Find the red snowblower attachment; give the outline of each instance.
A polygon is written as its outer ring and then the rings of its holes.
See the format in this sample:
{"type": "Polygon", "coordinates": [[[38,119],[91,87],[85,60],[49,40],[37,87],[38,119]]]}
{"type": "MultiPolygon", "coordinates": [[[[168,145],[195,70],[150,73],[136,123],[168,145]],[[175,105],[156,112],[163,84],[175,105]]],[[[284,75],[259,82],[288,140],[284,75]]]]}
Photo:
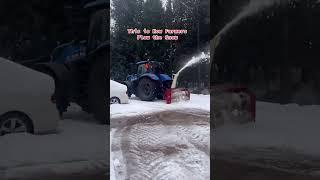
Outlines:
{"type": "Polygon", "coordinates": [[[190,100],[190,91],[186,88],[169,88],[171,89],[166,89],[164,96],[164,98],[167,104],[171,104],[173,102],[185,101],[190,100]]]}
{"type": "Polygon", "coordinates": [[[164,94],[164,98],[167,104],[171,104],[173,102],[186,101],[190,100],[190,91],[186,88],[178,88],[176,87],[177,83],[178,75],[179,77],[179,71],[178,73],[173,75],[174,76],[173,79],[171,86],[171,88],[166,89],[164,94]]]}
{"type": "Polygon", "coordinates": [[[248,88],[244,87],[234,87],[226,90],[227,92],[232,93],[245,93],[247,96],[247,101],[245,103],[245,110],[250,113],[251,117],[251,120],[255,122],[256,118],[256,97],[248,88]]]}
{"type": "Polygon", "coordinates": [[[222,85],[216,85],[211,88],[211,106],[213,106],[213,113],[216,117],[217,124],[223,123],[226,120],[230,119],[236,122],[247,122],[251,121],[255,122],[256,118],[256,98],[255,94],[246,87],[234,85],[228,85],[224,84],[222,85]]]}

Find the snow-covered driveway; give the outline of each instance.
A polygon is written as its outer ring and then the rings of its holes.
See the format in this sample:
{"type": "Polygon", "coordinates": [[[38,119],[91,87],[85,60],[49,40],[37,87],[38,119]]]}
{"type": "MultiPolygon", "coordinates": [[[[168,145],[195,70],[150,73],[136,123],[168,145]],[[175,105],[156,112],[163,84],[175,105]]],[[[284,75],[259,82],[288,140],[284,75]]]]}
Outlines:
{"type": "Polygon", "coordinates": [[[59,132],[56,134],[41,135],[21,134],[13,134],[0,137],[0,179],[13,178],[23,178],[56,175],[70,174],[75,173],[92,173],[96,171],[106,171],[108,162],[107,157],[107,152],[108,142],[106,142],[106,133],[108,129],[106,126],[98,124],[92,117],[85,113],[77,111],[75,107],[75,111],[67,113],[65,119],[60,121],[59,127],[59,132]]]}
{"type": "Polygon", "coordinates": [[[201,111],[196,113],[195,111],[191,114],[186,114],[180,111],[166,111],[142,116],[127,117],[128,120],[116,125],[111,131],[111,155],[110,159],[111,177],[112,180],[121,180],[130,179],[134,180],[153,179],[160,179],[191,180],[197,179],[202,180],[210,179],[210,143],[209,113],[201,111]]]}
{"type": "Polygon", "coordinates": [[[110,174],[112,180],[121,180],[130,179],[134,180],[151,179],[157,179],[194,180],[192,179],[205,180],[210,179],[210,120],[209,116],[210,104],[210,96],[191,94],[191,101],[167,104],[163,101],[144,102],[134,98],[127,104],[111,105],[111,127],[110,140],[111,144],[110,151],[110,174]]]}

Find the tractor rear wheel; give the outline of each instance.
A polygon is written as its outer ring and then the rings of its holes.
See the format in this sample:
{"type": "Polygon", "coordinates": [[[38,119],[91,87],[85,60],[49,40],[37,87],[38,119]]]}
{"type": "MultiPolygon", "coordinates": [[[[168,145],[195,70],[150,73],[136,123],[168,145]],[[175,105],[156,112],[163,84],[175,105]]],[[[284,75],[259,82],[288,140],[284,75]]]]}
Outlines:
{"type": "Polygon", "coordinates": [[[92,65],[90,70],[89,77],[88,89],[89,103],[89,107],[94,116],[97,120],[103,124],[107,124],[109,123],[108,119],[108,107],[107,103],[110,103],[108,102],[107,87],[107,67],[106,63],[107,61],[106,57],[102,56],[100,56],[92,65]]]}
{"type": "MultiPolygon", "coordinates": [[[[110,81],[107,78],[107,74],[108,70],[107,67],[109,62],[108,53],[107,49],[100,52],[96,52],[97,54],[92,56],[90,60],[91,64],[91,68],[89,73],[88,92],[89,110],[94,114],[95,118],[103,124],[108,124],[110,123],[108,115],[109,113],[109,100],[107,91],[108,87],[107,83],[110,81]]],[[[106,42],[108,39],[108,31],[106,31],[109,27],[108,23],[109,21],[108,16],[109,12],[108,9],[99,10],[92,15],[90,20],[89,35],[88,40],[87,51],[90,52],[96,49],[102,42],[106,42]]]]}
{"type": "Polygon", "coordinates": [[[137,90],[137,94],[140,99],[144,101],[153,101],[155,99],[156,95],[156,82],[150,79],[150,78],[145,77],[141,79],[140,80],[138,84],[137,90]]]}

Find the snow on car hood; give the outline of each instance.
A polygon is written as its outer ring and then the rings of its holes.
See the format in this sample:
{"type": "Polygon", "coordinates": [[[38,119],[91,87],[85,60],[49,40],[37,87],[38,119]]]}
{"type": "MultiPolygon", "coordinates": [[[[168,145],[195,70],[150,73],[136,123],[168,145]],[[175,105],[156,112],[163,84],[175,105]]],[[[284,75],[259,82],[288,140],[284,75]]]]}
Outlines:
{"type": "Polygon", "coordinates": [[[0,71],[1,73],[0,80],[3,84],[4,82],[6,88],[1,89],[2,93],[4,91],[13,93],[20,92],[27,92],[31,94],[29,95],[38,95],[38,94],[43,92],[47,93],[48,92],[53,92],[54,88],[54,80],[48,75],[34,70],[19,64],[6,59],[0,57],[0,71]],[[38,85],[41,84],[41,86],[38,85]]]}
{"type": "Polygon", "coordinates": [[[126,85],[124,85],[115,81],[111,80],[110,81],[110,89],[118,91],[127,91],[127,89],[126,85]]]}

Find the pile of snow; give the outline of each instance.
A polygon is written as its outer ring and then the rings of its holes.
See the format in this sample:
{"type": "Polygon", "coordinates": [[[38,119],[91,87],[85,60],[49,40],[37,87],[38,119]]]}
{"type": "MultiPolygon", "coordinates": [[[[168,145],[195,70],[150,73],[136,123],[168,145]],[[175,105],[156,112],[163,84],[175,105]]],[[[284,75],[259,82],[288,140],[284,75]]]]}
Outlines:
{"type": "MultiPolygon", "coordinates": [[[[66,120],[61,120],[59,125],[60,129],[57,134],[40,135],[24,134],[11,134],[0,137],[0,152],[1,156],[0,161],[0,178],[10,178],[39,176],[43,175],[50,176],[50,174],[55,175],[77,173],[87,173],[90,171],[105,170],[107,166],[106,155],[106,145],[105,140],[106,126],[97,124],[94,120],[90,119],[87,121],[64,119],[66,120]]],[[[84,114],[79,115],[83,118],[84,114]]]]}
{"type": "Polygon", "coordinates": [[[110,110],[110,114],[111,118],[114,118],[124,116],[132,116],[144,114],[148,114],[156,112],[166,111],[169,110],[190,109],[197,109],[201,110],[210,111],[210,96],[208,95],[201,95],[191,94],[190,101],[182,101],[170,104],[165,104],[167,103],[163,100],[158,100],[150,102],[144,101],[139,100],[139,99],[134,97],[129,100],[129,104],[115,104],[111,105],[110,110]]]}
{"type": "Polygon", "coordinates": [[[231,151],[237,148],[244,148],[259,149],[264,148],[285,149],[289,149],[299,153],[315,156],[320,156],[320,145],[317,141],[317,138],[320,134],[319,127],[320,129],[320,123],[319,119],[320,115],[320,106],[312,105],[314,106],[299,106],[295,104],[283,105],[271,103],[257,102],[257,115],[256,122],[244,125],[230,125],[217,128],[215,134],[215,143],[213,148],[220,150],[226,150],[231,151]]]}

